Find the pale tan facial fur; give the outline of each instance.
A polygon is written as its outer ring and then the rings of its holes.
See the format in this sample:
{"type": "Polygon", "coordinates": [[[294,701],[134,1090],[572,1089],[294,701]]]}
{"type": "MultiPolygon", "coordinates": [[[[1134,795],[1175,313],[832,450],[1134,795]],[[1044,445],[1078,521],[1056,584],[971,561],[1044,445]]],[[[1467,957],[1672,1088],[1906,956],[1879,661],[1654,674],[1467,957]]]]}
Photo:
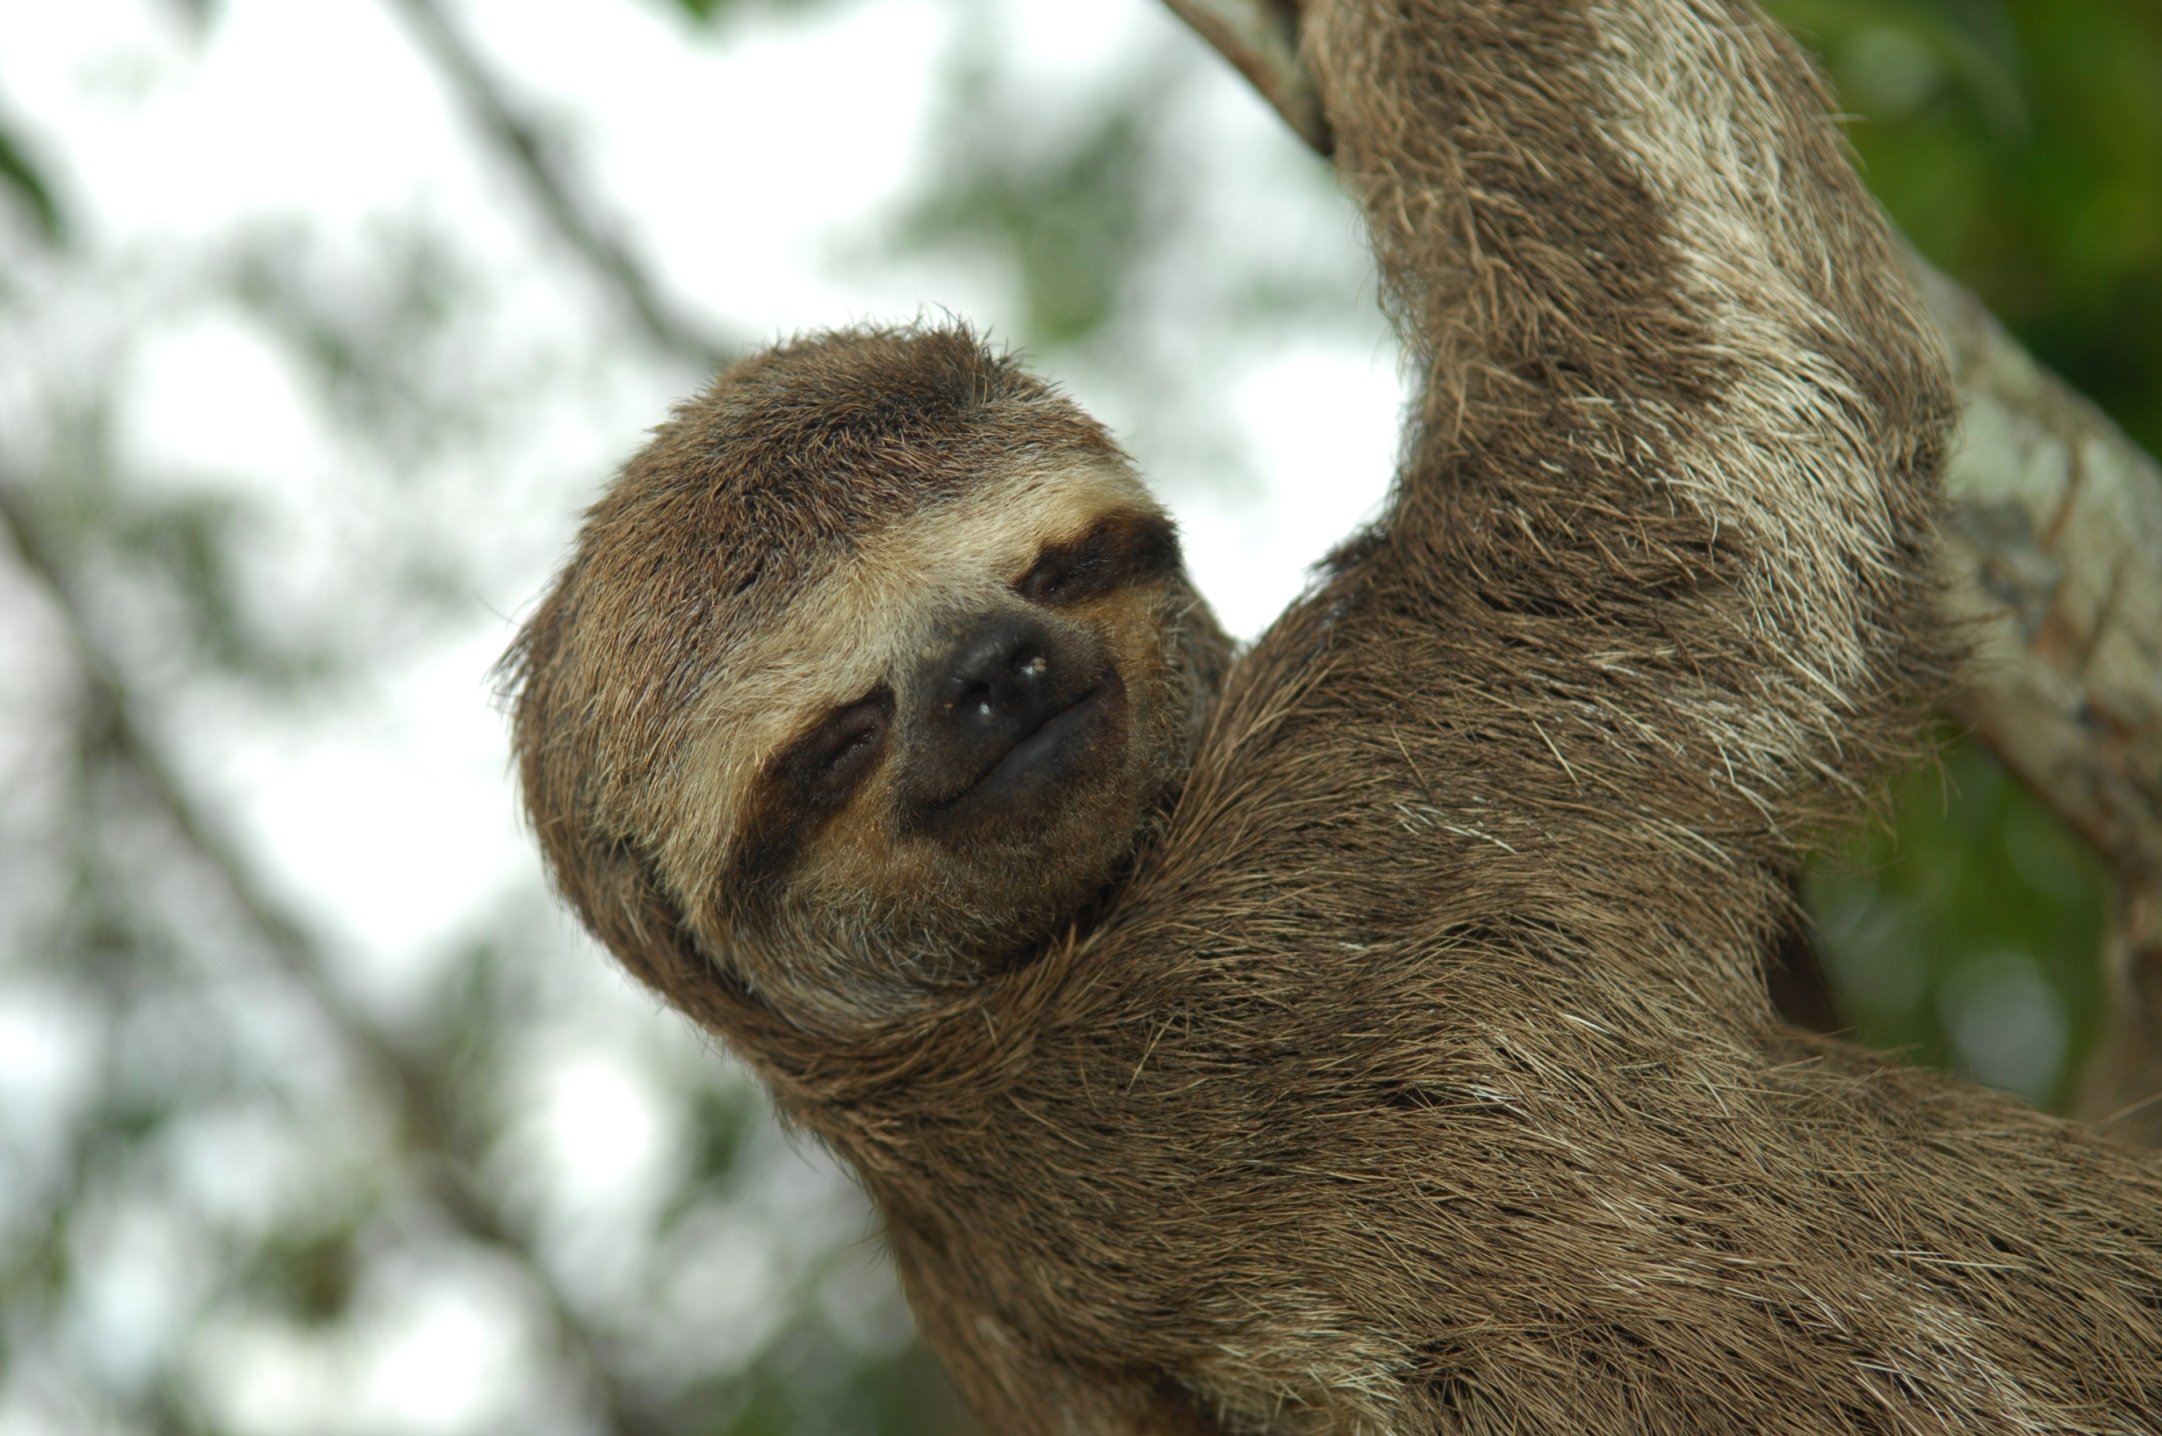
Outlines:
{"type": "Polygon", "coordinates": [[[687,741],[650,821],[659,873],[710,951],[743,983],[806,1021],[872,1020],[974,976],[1067,917],[1127,859],[1191,752],[1192,693],[1178,681],[1177,606],[1192,596],[1162,580],[1127,586],[1050,619],[1080,629],[1118,671],[1127,698],[1105,767],[1015,823],[1027,831],[974,837],[967,854],[904,830],[899,782],[910,732],[902,722],[869,777],[789,862],[785,873],[735,876],[742,827],[775,755],[822,716],[883,686],[901,692],[954,617],[1022,607],[1014,586],[1047,548],[1077,540],[1108,515],[1161,516],[1153,498],[1122,464],[1021,467],[859,540],[810,579],[780,622],[718,659],[686,724],[687,741]]]}
{"type": "Polygon", "coordinates": [[[710,681],[690,718],[691,735],[655,826],[670,836],[662,848],[664,870],[674,874],[707,873],[728,850],[749,787],[772,754],[814,717],[861,695],[919,657],[941,611],[1003,600],[1044,546],[1078,535],[1101,513],[1121,507],[1157,512],[1155,500],[1122,465],[1002,475],[960,499],[913,515],[832,558],[783,619],[752,642],[717,659],[710,681]]]}

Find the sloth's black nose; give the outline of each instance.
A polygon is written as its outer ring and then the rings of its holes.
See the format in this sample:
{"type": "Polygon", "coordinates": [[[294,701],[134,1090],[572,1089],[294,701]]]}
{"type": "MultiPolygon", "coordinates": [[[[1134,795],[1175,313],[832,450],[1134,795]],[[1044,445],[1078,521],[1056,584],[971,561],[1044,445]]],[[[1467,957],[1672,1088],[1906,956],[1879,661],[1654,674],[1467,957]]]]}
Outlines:
{"type": "Polygon", "coordinates": [[[1026,612],[998,612],[975,618],[932,654],[911,686],[916,717],[906,787],[916,806],[916,820],[928,827],[951,826],[975,817],[1010,811],[1067,783],[1087,756],[1098,751],[1115,725],[1120,682],[1084,636],[1058,631],[1026,612]]]}
{"type": "Polygon", "coordinates": [[[1055,640],[1041,624],[1026,614],[1001,614],[965,632],[946,655],[932,684],[932,724],[945,740],[968,749],[980,745],[1006,747],[1037,728],[1064,705],[1053,665],[1055,640]]]}

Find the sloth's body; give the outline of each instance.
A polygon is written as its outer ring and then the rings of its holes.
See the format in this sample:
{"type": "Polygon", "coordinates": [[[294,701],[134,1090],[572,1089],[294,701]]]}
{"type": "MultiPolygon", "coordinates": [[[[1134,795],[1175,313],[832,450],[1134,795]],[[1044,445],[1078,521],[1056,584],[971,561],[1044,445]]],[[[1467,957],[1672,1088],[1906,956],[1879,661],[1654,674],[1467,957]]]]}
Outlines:
{"type": "Polygon", "coordinates": [[[529,804],[564,893],[621,959],[754,1064],[787,1114],[854,1164],[879,1207],[917,1316],[991,1433],[2118,1431],[2162,1430],[2162,1176],[2153,1159],[1995,1096],[1781,1027],[1764,999],[1760,954],[1781,919],[1795,833],[1902,752],[1944,657],[1930,606],[1930,513],[1949,409],[1946,376],[1801,60],[1739,0],[1347,1],[1307,5],[1307,51],[1423,382],[1392,506],[1251,651],[1234,660],[1185,582],[1164,520],[1094,423],[959,331],[848,332],[801,342],[738,366],[667,426],[591,515],[577,557],[520,643],[518,734],[529,804]]]}

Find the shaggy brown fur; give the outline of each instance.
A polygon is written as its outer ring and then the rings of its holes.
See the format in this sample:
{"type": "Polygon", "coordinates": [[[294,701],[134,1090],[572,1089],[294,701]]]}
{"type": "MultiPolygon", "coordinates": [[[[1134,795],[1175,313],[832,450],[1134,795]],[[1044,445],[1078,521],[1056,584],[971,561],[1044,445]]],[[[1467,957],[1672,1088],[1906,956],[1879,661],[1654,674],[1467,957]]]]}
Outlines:
{"type": "Polygon", "coordinates": [[[847,1158],[876,1200],[920,1323],[991,1433],[2129,1432],[2162,1430],[2162,1172],[2153,1159],[1999,1097],[1780,1026],[1759,973],[1798,833],[1907,750],[1914,706],[1944,662],[1930,612],[1930,512],[1950,407],[1944,372],[1800,57],[1744,0],[1317,0],[1306,8],[1308,54],[1423,384],[1391,508],[1226,676],[1220,641],[1176,577],[1142,577],[1070,619],[1164,715],[1209,705],[1197,746],[1137,718],[1121,740],[1146,760],[1092,755],[1080,798],[1125,824],[1073,866],[1106,893],[1045,938],[1044,894],[1074,885],[1048,848],[993,825],[1003,858],[912,903],[828,850],[916,859],[891,818],[907,787],[882,777],[789,838],[791,856],[755,881],[735,863],[772,821],[769,760],[800,724],[901,662],[840,675],[799,704],[769,678],[836,603],[905,652],[916,621],[848,563],[898,530],[956,547],[955,573],[1012,576],[1087,513],[1011,521],[1036,493],[1088,492],[1085,511],[1139,512],[1108,439],[1074,410],[955,332],[831,335],[750,362],[682,411],[593,513],[572,566],[520,642],[517,738],[534,823],[565,894],[622,960],[755,1065],[784,1112],[847,1158]]]}

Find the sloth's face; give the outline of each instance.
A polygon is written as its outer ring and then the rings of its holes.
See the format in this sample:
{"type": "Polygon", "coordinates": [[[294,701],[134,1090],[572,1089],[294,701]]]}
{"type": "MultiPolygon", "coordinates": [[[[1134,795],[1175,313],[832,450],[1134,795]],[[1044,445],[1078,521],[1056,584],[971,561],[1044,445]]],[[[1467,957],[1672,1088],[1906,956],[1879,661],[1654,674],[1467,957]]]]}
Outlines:
{"type": "Polygon", "coordinates": [[[1230,649],[1181,569],[1172,527],[1100,424],[960,326],[847,329],[795,339],[737,363],[661,425],[587,514],[574,555],[505,658],[526,807],[563,897],[631,970],[708,1023],[726,1023],[746,987],[798,1029],[854,1034],[1040,949],[1113,884],[1181,788],[1230,649]]]}
{"type": "Polygon", "coordinates": [[[1184,775],[1200,703],[1188,650],[1197,618],[1171,522],[1124,468],[1106,465],[1009,475],[857,541],[792,596],[781,620],[730,657],[707,691],[677,788],[684,812],[663,830],[700,835],[695,845],[660,857],[694,924],[746,983],[774,993],[811,981],[823,1006],[846,994],[871,1004],[972,979],[1053,933],[1115,876],[1184,775]]]}

